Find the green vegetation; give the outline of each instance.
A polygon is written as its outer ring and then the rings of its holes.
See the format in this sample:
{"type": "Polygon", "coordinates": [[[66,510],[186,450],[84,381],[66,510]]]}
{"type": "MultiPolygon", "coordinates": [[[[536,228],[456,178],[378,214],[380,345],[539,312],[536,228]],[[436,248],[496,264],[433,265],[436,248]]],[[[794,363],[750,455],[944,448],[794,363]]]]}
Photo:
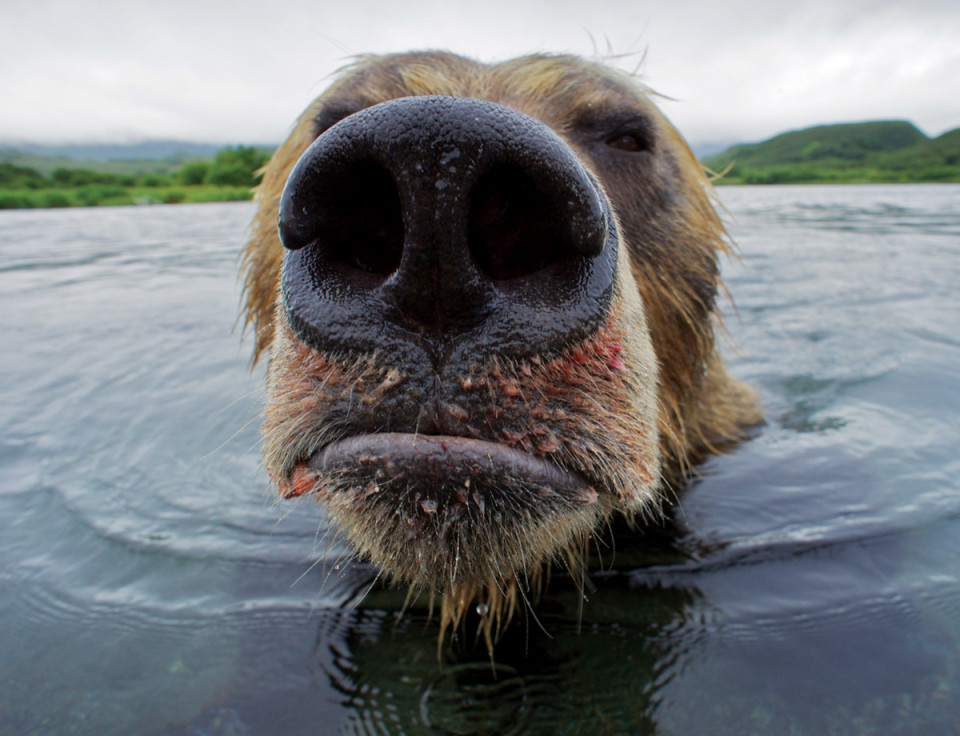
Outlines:
{"type": "Polygon", "coordinates": [[[195,202],[249,200],[259,177],[259,169],[269,160],[270,151],[260,148],[238,146],[220,150],[212,159],[188,161],[175,168],[163,169],[148,166],[146,171],[124,173],[91,167],[79,168],[60,166],[47,171],[7,162],[0,162],[0,209],[31,208],[195,202]]]}
{"type": "Polygon", "coordinates": [[[884,121],[879,122],[819,126],[782,134],[761,143],[737,145],[720,154],[704,158],[703,164],[711,170],[724,175],[716,183],[771,184],[796,183],[956,182],[960,182],[960,128],[950,131],[932,140],[907,121],[884,121]]]}

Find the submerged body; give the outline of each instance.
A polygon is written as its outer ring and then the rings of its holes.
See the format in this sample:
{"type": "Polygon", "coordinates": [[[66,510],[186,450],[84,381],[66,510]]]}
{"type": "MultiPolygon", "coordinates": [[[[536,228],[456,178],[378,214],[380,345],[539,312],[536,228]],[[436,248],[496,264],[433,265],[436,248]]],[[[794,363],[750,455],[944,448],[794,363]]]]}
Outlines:
{"type": "Polygon", "coordinates": [[[548,565],[560,559],[576,566],[588,541],[618,513],[632,519],[658,510],[665,490],[708,453],[737,440],[761,417],[753,392],[726,374],[714,344],[719,255],[728,249],[702,171],[688,147],[632,78],[602,65],[564,56],[534,56],[490,66],[440,52],[367,58],[349,69],[306,110],[265,171],[252,238],[245,253],[247,321],[256,327],[257,355],[270,351],[269,386],[264,432],[264,461],[283,495],[318,495],[353,546],[394,579],[441,595],[444,622],[456,622],[474,601],[481,604],[488,636],[548,565]]]}

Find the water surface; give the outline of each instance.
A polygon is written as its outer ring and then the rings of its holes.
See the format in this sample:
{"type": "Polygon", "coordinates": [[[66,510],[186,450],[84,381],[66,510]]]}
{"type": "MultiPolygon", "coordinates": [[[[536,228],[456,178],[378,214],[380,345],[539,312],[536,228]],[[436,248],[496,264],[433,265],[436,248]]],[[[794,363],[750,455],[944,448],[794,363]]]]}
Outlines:
{"type": "Polygon", "coordinates": [[[738,309],[726,308],[727,352],[734,373],[761,390],[769,421],[750,442],[705,464],[684,494],[670,535],[649,534],[649,558],[597,575],[587,603],[561,579],[533,616],[522,617],[499,648],[496,678],[482,648],[462,640],[437,661],[435,623],[417,608],[398,617],[396,597],[376,592],[358,606],[370,572],[349,562],[313,501],[276,502],[257,457],[262,371],[248,371],[249,347],[237,329],[236,255],[253,212],[250,204],[0,212],[0,645],[0,733],[291,734],[364,733],[543,734],[960,734],[960,185],[852,187],[726,187],[719,192],[743,258],[723,267],[738,309]]]}

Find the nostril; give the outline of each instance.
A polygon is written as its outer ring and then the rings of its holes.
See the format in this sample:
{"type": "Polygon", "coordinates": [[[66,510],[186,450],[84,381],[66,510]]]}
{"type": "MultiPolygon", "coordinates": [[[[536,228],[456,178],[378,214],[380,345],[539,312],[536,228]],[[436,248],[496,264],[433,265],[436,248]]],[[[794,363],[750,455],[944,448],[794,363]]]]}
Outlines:
{"type": "Polygon", "coordinates": [[[339,182],[329,207],[331,212],[330,253],[334,261],[377,276],[387,277],[399,267],[403,248],[403,221],[399,196],[392,176],[383,168],[374,162],[361,162],[350,170],[349,175],[339,182]]]}
{"type": "Polygon", "coordinates": [[[334,270],[349,278],[351,273],[368,282],[361,274],[369,274],[382,281],[399,268],[403,247],[404,231],[400,199],[394,179],[388,171],[374,161],[360,160],[322,179],[317,191],[308,195],[309,209],[295,215],[301,221],[292,223],[296,233],[293,246],[308,244],[316,257],[322,259],[324,270],[334,270]]]}
{"type": "Polygon", "coordinates": [[[562,212],[521,167],[506,165],[496,167],[482,176],[473,187],[468,222],[468,238],[471,255],[480,270],[493,280],[507,280],[530,275],[575,255],[577,249],[570,243],[562,212]]]}

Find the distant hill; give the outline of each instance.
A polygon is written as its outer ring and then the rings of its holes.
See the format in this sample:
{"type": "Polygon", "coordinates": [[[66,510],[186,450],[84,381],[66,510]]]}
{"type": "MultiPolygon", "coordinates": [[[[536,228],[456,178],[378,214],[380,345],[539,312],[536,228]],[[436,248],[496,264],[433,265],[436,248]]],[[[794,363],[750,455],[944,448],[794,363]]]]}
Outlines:
{"type": "Polygon", "coordinates": [[[883,181],[960,181],[960,128],[931,139],[908,121],[879,121],[872,122],[817,126],[781,134],[761,143],[736,145],[721,153],[703,158],[704,165],[716,172],[726,172],[720,183],[781,183],[883,181]]]}
{"type": "Polygon", "coordinates": [[[128,143],[76,143],[46,144],[23,142],[0,142],[0,148],[10,148],[25,153],[46,157],[64,157],[82,161],[139,160],[159,160],[174,157],[204,158],[211,157],[227,144],[215,144],[173,140],[145,140],[128,143]]]}
{"type": "Polygon", "coordinates": [[[721,141],[688,141],[693,152],[699,160],[724,152],[740,142],[740,139],[735,139],[729,138],[721,141]]]}
{"type": "Polygon", "coordinates": [[[709,158],[724,165],[734,161],[746,166],[787,164],[836,159],[862,162],[869,153],[899,150],[913,144],[927,140],[926,136],[911,123],[904,121],[886,121],[882,122],[859,123],[817,126],[781,134],[761,143],[737,145],[709,158]]]}
{"type": "Polygon", "coordinates": [[[168,160],[133,159],[129,160],[88,160],[76,159],[65,156],[48,156],[25,152],[18,149],[0,147],[0,164],[9,164],[20,167],[32,169],[46,176],[58,168],[73,169],[86,169],[101,172],[117,174],[170,173],[179,167],[183,161],[178,159],[168,160]]]}
{"type": "MultiPolygon", "coordinates": [[[[58,168],[79,168],[121,174],[150,173],[170,173],[186,161],[211,158],[228,144],[217,144],[170,140],[150,140],[126,144],[39,144],[23,142],[0,142],[0,162],[34,169],[46,175],[58,168]]],[[[272,149],[273,144],[254,147],[272,149]]]]}

